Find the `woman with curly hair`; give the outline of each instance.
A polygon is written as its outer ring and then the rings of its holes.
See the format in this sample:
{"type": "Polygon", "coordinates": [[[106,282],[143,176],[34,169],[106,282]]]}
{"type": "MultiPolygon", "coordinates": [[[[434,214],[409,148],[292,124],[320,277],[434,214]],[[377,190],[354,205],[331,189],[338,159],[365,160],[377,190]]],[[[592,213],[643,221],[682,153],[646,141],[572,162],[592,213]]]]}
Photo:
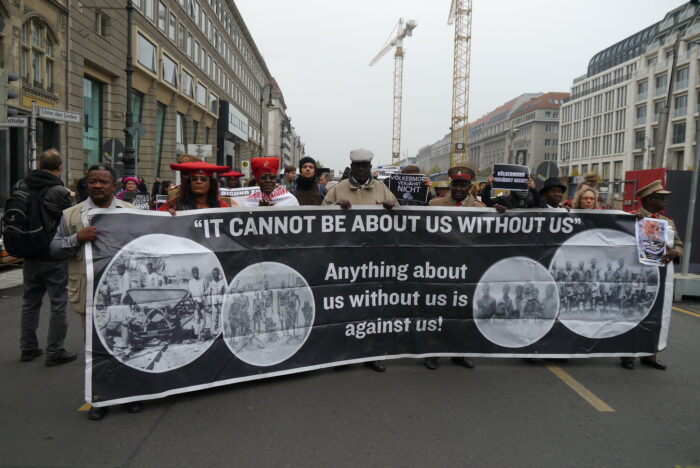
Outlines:
{"type": "Polygon", "coordinates": [[[573,209],[600,209],[598,205],[598,193],[595,189],[588,186],[585,186],[575,194],[572,205],[573,209]]]}

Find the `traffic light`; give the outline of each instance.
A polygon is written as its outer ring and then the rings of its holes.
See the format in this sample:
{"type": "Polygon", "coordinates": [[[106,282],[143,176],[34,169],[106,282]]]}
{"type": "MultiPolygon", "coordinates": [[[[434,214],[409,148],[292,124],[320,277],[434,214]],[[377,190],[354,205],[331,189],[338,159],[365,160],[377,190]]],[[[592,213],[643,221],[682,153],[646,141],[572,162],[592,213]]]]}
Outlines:
{"type": "MultiPolygon", "coordinates": [[[[8,114],[7,104],[7,100],[11,99],[15,99],[19,96],[16,92],[8,90],[8,83],[18,81],[17,75],[10,73],[3,69],[0,69],[0,123],[6,123],[8,114]]],[[[11,115],[16,115],[16,112],[10,112],[11,115]]]]}

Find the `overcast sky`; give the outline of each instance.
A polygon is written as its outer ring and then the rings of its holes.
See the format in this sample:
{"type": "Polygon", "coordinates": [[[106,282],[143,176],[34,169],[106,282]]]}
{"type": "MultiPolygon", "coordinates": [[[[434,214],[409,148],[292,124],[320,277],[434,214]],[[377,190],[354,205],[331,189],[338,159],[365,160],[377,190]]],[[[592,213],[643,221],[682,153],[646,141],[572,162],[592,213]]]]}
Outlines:
{"type": "MultiPolygon", "coordinates": [[[[405,49],[401,154],[415,156],[421,146],[433,143],[446,134],[450,125],[452,89],[453,27],[446,25],[451,0],[235,0],[249,29],[271,72],[281,86],[293,125],[305,144],[307,153],[337,171],[348,165],[350,149],[363,147],[375,152],[374,166],[391,163],[393,108],[393,49],[371,68],[367,64],[381,49],[399,18],[416,20],[418,25],[412,36],[404,41],[405,49]]],[[[573,79],[586,73],[589,60],[597,52],[662,19],[665,13],[683,3],[676,0],[474,0],[469,116],[472,121],[524,92],[570,91],[573,79]]]]}

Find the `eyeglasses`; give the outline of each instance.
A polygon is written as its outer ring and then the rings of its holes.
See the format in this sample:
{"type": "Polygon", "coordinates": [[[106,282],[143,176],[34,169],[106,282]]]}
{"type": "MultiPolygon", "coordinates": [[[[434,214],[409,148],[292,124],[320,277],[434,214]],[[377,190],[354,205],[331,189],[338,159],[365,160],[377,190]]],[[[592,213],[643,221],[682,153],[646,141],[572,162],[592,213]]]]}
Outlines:
{"type": "Polygon", "coordinates": [[[261,175],[256,178],[260,181],[272,181],[276,180],[276,176],[271,174],[269,175],[261,175]]]}
{"type": "Polygon", "coordinates": [[[190,179],[191,181],[196,182],[208,182],[210,181],[210,177],[206,176],[191,176],[190,179]]]}

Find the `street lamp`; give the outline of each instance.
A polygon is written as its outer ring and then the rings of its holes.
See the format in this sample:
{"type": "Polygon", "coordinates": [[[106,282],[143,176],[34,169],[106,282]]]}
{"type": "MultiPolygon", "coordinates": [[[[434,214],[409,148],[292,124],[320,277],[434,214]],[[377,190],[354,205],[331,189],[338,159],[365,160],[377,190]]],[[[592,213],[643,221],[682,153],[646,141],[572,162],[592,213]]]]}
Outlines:
{"type": "Polygon", "coordinates": [[[263,122],[263,112],[264,92],[266,87],[269,87],[269,91],[268,102],[266,106],[269,110],[274,107],[272,100],[272,84],[268,83],[261,88],[260,93],[260,121],[259,144],[259,157],[262,157],[262,144],[263,122]]]}

